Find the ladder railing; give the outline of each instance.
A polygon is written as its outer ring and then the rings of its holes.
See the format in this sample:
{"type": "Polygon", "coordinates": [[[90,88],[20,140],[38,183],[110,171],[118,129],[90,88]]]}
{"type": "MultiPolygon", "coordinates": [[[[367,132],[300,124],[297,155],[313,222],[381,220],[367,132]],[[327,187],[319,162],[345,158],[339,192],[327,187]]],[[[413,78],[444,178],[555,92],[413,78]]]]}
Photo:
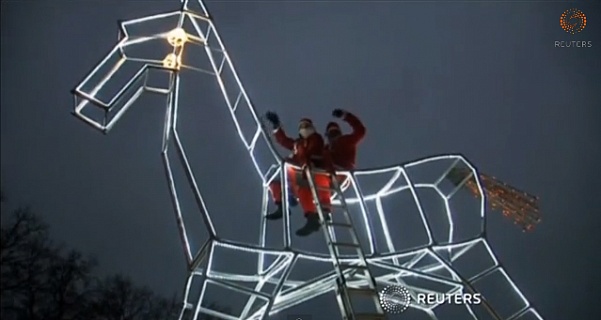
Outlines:
{"type": "Polygon", "coordinates": [[[386,315],[383,310],[380,301],[375,279],[371,273],[357,233],[353,225],[345,198],[342,190],[335,174],[327,173],[320,170],[319,174],[328,174],[330,181],[329,191],[335,191],[339,198],[339,205],[332,205],[331,213],[329,217],[325,216],[324,210],[318,194],[319,187],[315,186],[314,171],[308,166],[303,173],[307,178],[317,209],[320,220],[327,243],[328,249],[338,278],[337,283],[336,294],[338,303],[343,320],[351,320],[386,319],[386,315]],[[375,306],[375,312],[365,313],[357,312],[352,297],[361,296],[371,298],[375,306]],[[359,264],[342,263],[340,248],[350,248],[356,250],[356,255],[359,259],[359,264]],[[361,272],[367,281],[367,287],[349,287],[347,284],[350,279],[361,272]],[[345,230],[350,234],[351,242],[341,242],[336,239],[334,228],[345,230]],[[334,222],[334,216],[343,218],[343,222],[334,222]]]}

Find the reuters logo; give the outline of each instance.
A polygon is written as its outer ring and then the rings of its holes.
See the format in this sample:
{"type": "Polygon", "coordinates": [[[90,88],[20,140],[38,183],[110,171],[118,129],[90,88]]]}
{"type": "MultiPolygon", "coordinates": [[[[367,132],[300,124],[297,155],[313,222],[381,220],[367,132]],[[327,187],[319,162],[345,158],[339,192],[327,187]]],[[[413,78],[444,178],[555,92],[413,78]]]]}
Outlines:
{"type": "Polygon", "coordinates": [[[579,33],[585,28],[587,21],[585,14],[581,11],[575,8],[567,10],[561,15],[560,20],[560,25],[562,29],[571,34],[579,33]]]}
{"type": "Polygon", "coordinates": [[[380,292],[379,298],[382,309],[386,312],[395,314],[400,313],[408,309],[410,304],[411,300],[410,292],[405,287],[401,286],[391,285],[393,286],[388,286],[380,292]]]}

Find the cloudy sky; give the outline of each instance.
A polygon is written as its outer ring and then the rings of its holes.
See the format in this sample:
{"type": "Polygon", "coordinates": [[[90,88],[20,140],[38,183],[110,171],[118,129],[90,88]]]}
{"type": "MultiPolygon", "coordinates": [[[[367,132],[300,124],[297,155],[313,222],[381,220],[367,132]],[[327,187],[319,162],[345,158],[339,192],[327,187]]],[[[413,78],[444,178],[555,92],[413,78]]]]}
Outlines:
{"type": "MultiPolygon", "coordinates": [[[[525,234],[494,212],[490,214],[489,238],[499,257],[520,288],[546,319],[595,319],[601,317],[595,304],[599,296],[600,191],[601,144],[599,140],[601,63],[600,6],[587,3],[560,2],[382,1],[211,1],[206,2],[242,80],[258,111],[279,111],[285,126],[293,129],[300,117],[312,117],[320,128],[326,125],[332,108],[344,107],[360,116],[369,130],[357,160],[361,168],[386,166],[440,153],[461,153],[483,171],[541,197],[543,220],[535,232],[525,234]],[[576,5],[588,16],[588,25],[582,33],[572,36],[559,28],[559,14],[576,5]],[[554,41],[593,41],[590,48],[556,48],[554,41]]],[[[177,1],[3,1],[1,5],[1,185],[12,205],[28,204],[49,222],[57,239],[100,258],[102,272],[122,272],[166,295],[181,290],[187,273],[159,157],[165,103],[160,99],[144,97],[108,136],[97,133],[69,114],[73,106],[70,91],[117,40],[117,22],[177,8],[177,1]]],[[[203,164],[197,178],[214,187],[207,195],[215,199],[215,222],[226,238],[252,226],[253,239],[259,221],[257,212],[248,212],[243,200],[257,196],[256,179],[223,109],[204,107],[210,102],[185,98],[181,102],[194,107],[181,110],[183,140],[190,144],[192,160],[203,164]]]]}

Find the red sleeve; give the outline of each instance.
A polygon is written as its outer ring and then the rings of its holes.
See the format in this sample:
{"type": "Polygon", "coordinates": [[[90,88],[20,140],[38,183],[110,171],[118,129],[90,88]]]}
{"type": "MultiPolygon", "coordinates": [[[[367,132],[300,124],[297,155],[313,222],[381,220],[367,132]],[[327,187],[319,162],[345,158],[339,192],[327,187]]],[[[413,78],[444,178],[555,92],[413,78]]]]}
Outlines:
{"type": "Polygon", "coordinates": [[[275,138],[278,143],[285,148],[292,151],[294,148],[295,140],[287,136],[282,128],[281,127],[275,130],[274,134],[275,138]]]}
{"type": "Polygon", "coordinates": [[[346,112],[343,118],[343,120],[347,122],[351,127],[354,131],[352,133],[348,135],[353,143],[358,144],[364,137],[366,133],[366,129],[362,122],[360,121],[358,117],[349,112],[346,112]]]}
{"type": "Polygon", "coordinates": [[[305,165],[309,163],[312,156],[322,156],[324,148],[324,141],[321,135],[316,132],[307,138],[307,143],[298,154],[300,155],[302,164],[305,165]]]}

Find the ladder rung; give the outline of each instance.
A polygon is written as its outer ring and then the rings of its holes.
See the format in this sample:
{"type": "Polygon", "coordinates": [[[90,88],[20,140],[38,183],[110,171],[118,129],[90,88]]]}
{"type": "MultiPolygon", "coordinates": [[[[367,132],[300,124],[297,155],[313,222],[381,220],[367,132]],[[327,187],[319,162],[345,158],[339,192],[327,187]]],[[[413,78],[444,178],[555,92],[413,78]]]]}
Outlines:
{"type": "Polygon", "coordinates": [[[357,288],[347,287],[347,290],[349,294],[357,294],[367,296],[379,296],[377,291],[373,289],[367,288],[357,288]]]}
{"type": "Polygon", "coordinates": [[[360,313],[355,315],[355,319],[358,320],[382,320],[386,319],[386,315],[385,314],[375,313],[360,313]]]}
{"type": "Polygon", "coordinates": [[[367,266],[357,265],[341,264],[338,266],[342,269],[347,270],[351,269],[364,270],[368,270],[368,268],[367,266]]]}
{"type": "Polygon", "coordinates": [[[347,223],[333,222],[328,222],[327,225],[330,226],[337,227],[341,227],[352,228],[352,225],[347,223]]]}
{"type": "Polygon", "coordinates": [[[332,242],[330,243],[334,246],[342,247],[346,247],[359,248],[360,246],[359,244],[353,243],[336,242],[332,242]]]}

